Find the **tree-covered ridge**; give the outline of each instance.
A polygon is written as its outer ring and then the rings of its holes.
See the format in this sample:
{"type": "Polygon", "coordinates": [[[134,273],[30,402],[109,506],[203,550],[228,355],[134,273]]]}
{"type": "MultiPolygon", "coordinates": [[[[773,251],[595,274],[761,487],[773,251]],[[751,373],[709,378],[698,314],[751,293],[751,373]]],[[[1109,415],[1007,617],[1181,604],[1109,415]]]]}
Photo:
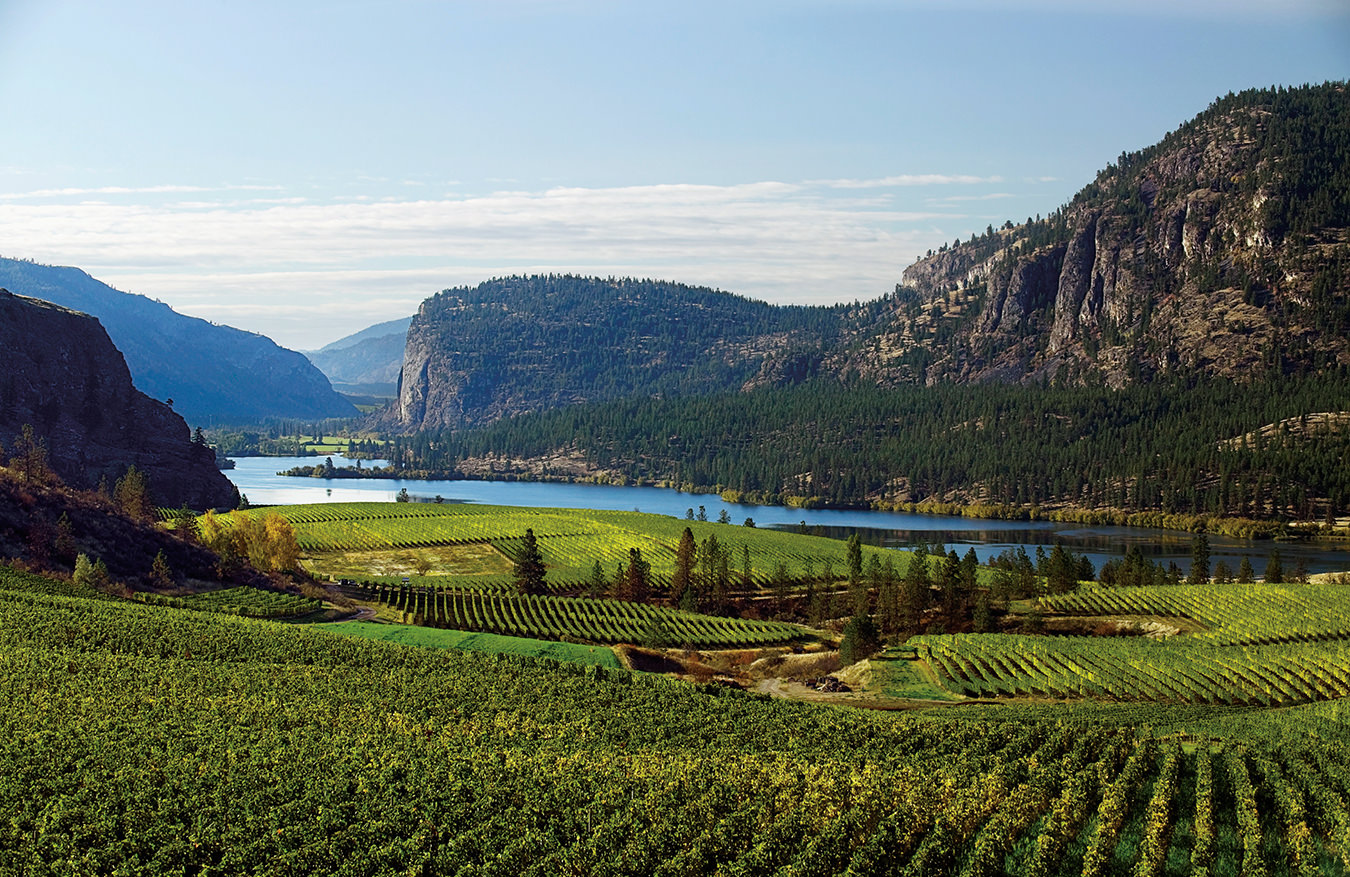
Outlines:
{"type": "Polygon", "coordinates": [[[407,428],[474,425],[519,412],[636,395],[696,394],[735,389],[758,377],[769,382],[799,380],[814,370],[821,353],[851,325],[866,323],[871,315],[866,307],[777,306],[723,292],[661,281],[551,275],[497,279],[474,287],[445,290],[423,303],[409,331],[398,404],[389,416],[396,427],[407,428]]]}
{"type": "Polygon", "coordinates": [[[388,450],[396,465],[451,469],[469,458],[549,457],[564,448],[580,452],[594,471],[628,478],[739,492],[745,499],[851,505],[950,501],[1323,521],[1350,513],[1350,431],[1340,419],[1308,416],[1318,412],[1350,410],[1350,376],[1342,372],[1250,386],[1223,379],[1160,382],[1114,391],[1102,388],[939,385],[885,389],[856,382],[843,391],[833,381],[696,398],[634,399],[516,417],[479,430],[402,437],[388,450]]]}
{"type": "Polygon", "coordinates": [[[1350,94],[1343,82],[1290,89],[1253,90],[1227,96],[1153,146],[1121,155],[1061,209],[945,246],[907,269],[889,321],[848,359],[854,367],[883,381],[1055,380],[1062,383],[1136,383],[1193,370],[1208,374],[1287,373],[1350,363],[1350,170],[1350,94]]]}

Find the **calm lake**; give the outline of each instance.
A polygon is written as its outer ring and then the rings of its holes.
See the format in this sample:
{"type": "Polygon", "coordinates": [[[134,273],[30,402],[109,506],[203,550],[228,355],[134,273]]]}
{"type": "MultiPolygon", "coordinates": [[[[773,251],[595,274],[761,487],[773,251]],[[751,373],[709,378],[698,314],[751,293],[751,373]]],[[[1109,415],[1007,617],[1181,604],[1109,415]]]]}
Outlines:
{"type": "MultiPolygon", "coordinates": [[[[515,482],[333,479],[282,477],[275,473],[297,466],[311,466],[324,461],[321,457],[242,457],[225,473],[253,505],[364,501],[393,501],[402,488],[418,499],[533,507],[631,510],[682,517],[703,507],[709,520],[716,520],[724,509],[735,526],[752,518],[756,526],[791,530],[803,525],[841,539],[856,530],[865,541],[888,547],[939,544],[962,555],[973,546],[982,562],[1018,544],[1034,557],[1037,546],[1048,552],[1057,541],[1077,553],[1087,554],[1098,567],[1137,544],[1146,555],[1165,564],[1174,560],[1184,571],[1189,568],[1191,534],[1173,531],[1117,527],[1096,527],[1048,522],[1007,521],[873,511],[817,510],[727,503],[715,494],[690,494],[666,488],[515,482]]],[[[1279,543],[1210,536],[1212,565],[1223,559],[1236,571],[1241,557],[1248,556],[1259,577],[1273,548],[1278,548],[1287,573],[1301,557],[1311,573],[1350,570],[1350,544],[1333,542],[1279,543]]],[[[334,465],[343,466],[350,463],[334,454],[334,465]]],[[[363,461],[363,465],[384,465],[383,461],[363,461]]]]}

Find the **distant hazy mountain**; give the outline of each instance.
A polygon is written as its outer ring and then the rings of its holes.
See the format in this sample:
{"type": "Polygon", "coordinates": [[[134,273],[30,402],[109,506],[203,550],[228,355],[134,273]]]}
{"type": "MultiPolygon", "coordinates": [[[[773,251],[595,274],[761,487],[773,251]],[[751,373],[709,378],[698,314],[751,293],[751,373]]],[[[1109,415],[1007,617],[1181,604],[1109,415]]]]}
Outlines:
{"type": "Polygon", "coordinates": [[[173,408],[192,424],[244,422],[270,417],[311,418],[353,416],[358,412],[351,403],[333,390],[325,376],[300,354],[280,347],[264,336],[178,314],[163,303],[114,289],[76,268],[48,266],[0,258],[0,286],[17,294],[41,299],[97,317],[126,361],[136,387],[156,400],[173,400],[173,408]]]}
{"type": "Polygon", "coordinates": [[[305,352],[306,357],[334,383],[348,386],[359,385],[363,392],[370,392],[373,387],[386,387],[392,395],[396,387],[402,363],[407,332],[412,320],[410,316],[377,324],[327,345],[316,351],[305,352]]]}

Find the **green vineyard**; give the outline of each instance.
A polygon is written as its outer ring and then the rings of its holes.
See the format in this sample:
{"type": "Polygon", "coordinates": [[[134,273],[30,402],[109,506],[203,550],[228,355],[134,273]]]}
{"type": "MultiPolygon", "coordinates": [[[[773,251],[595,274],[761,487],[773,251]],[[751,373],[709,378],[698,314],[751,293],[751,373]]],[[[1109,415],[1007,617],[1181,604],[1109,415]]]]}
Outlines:
{"type": "Polygon", "coordinates": [[[697,648],[770,646],[805,639],[803,628],[783,623],[708,616],[653,605],[614,600],[444,590],[390,585],[349,587],[348,592],[357,599],[388,604],[413,624],[547,639],[580,640],[603,643],[633,643],[675,645],[697,648]]]}
{"type": "Polygon", "coordinates": [[[247,587],[236,587],[185,596],[167,596],[142,592],[135,595],[136,599],[144,603],[209,612],[217,612],[255,618],[276,618],[301,615],[318,610],[323,602],[317,599],[247,587]]]}
{"type": "Polygon", "coordinates": [[[1202,624],[1204,629],[1159,640],[1140,637],[1028,636],[992,634],[915,637],[911,639],[950,691],[974,697],[1063,697],[1165,703],[1287,706],[1350,696],[1350,589],[1315,585],[1212,585],[1113,589],[1095,588],[1041,599],[1042,607],[1062,614],[1183,618],[1202,624]]]}
{"type": "Polygon", "coordinates": [[[1041,598],[1040,603],[1046,610],[1060,614],[1094,616],[1140,615],[1191,619],[1203,625],[1207,630],[1191,636],[1219,645],[1257,645],[1289,642],[1350,639],[1350,588],[1330,585],[1269,584],[1211,584],[1128,588],[1085,587],[1074,593],[1041,598]]]}
{"type": "Polygon", "coordinates": [[[916,713],[879,713],[780,701],[606,667],[403,646],[252,619],[50,593],[24,577],[0,577],[0,874],[240,874],[705,875],[1014,875],[1339,874],[1350,857],[1350,737],[1332,703],[1287,709],[1128,706],[962,707],[916,713]]]}
{"type": "MultiPolygon", "coordinates": [[[[845,547],[839,540],[752,527],[685,520],[637,512],[521,508],[470,504],[372,503],[335,503],[272,507],[232,513],[221,518],[227,525],[235,516],[279,514],[292,524],[300,547],[312,571],[389,582],[416,575],[419,581],[452,579],[456,588],[505,589],[509,564],[526,529],[533,529],[547,568],[547,586],[555,593],[577,590],[590,575],[597,560],[606,574],[612,574],[634,548],[640,550],[658,584],[668,581],[674,569],[677,545],[686,526],[700,543],[714,536],[728,552],[735,581],[742,582],[748,553],[751,585],[762,588],[770,582],[780,565],[792,580],[821,576],[828,568],[842,576],[848,568],[845,547]],[[427,576],[415,572],[415,554],[428,549],[489,546],[493,556],[475,572],[446,573],[434,567],[427,576]],[[335,554],[406,552],[403,569],[388,574],[335,572],[335,554]]],[[[910,554],[863,545],[864,560],[873,555],[898,561],[902,573],[910,554]]]]}

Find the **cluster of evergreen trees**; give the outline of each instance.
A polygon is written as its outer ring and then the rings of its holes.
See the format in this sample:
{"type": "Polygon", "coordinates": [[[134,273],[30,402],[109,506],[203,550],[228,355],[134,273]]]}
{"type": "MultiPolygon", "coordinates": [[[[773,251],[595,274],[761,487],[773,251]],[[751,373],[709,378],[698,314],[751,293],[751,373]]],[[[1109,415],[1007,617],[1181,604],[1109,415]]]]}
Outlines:
{"type": "Polygon", "coordinates": [[[1062,505],[1079,508],[1311,520],[1330,519],[1350,512],[1350,430],[1342,423],[1308,421],[1309,412],[1350,410],[1350,373],[1342,369],[1318,375],[1244,384],[1217,378],[1180,380],[1114,389],[990,385],[881,388],[816,379],[799,386],[711,396],[633,399],[524,415],[471,431],[420,434],[389,445],[394,467],[452,471],[462,459],[492,455],[545,456],[562,449],[578,449],[596,469],[619,472],[631,480],[722,492],[745,500],[808,505],[865,506],[929,500],[1028,506],[1062,505]]]}

